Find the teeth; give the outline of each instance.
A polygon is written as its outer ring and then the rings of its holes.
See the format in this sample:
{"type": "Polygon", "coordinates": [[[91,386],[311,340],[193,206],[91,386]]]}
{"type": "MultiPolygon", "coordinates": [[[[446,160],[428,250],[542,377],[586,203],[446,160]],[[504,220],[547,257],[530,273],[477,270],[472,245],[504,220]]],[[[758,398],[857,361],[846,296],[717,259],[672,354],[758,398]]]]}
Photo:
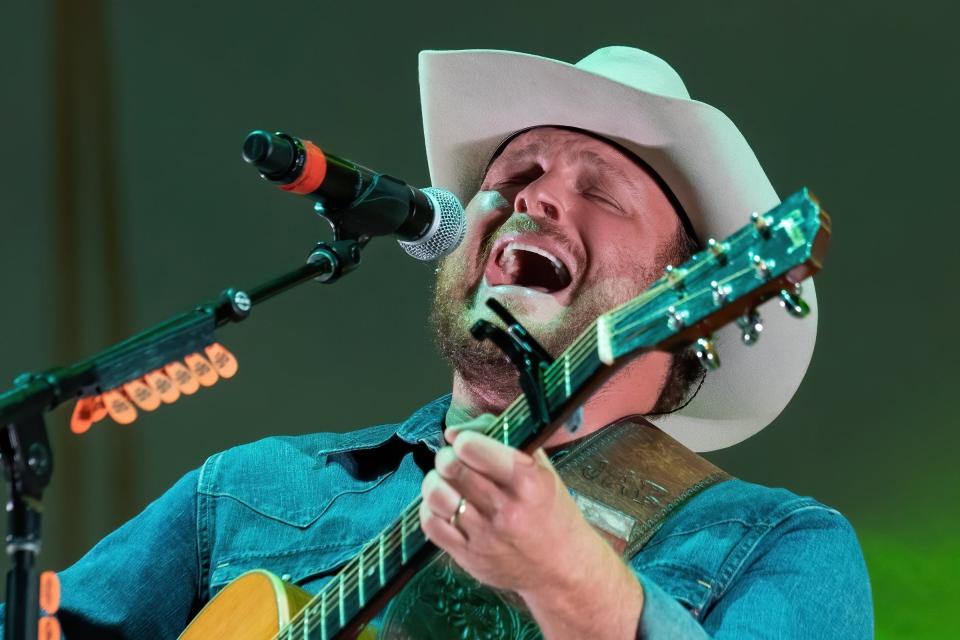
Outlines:
{"type": "Polygon", "coordinates": [[[509,259],[507,252],[514,252],[518,250],[526,251],[538,254],[548,259],[554,267],[556,273],[561,276],[567,272],[565,265],[555,256],[542,248],[515,242],[509,242],[504,250],[504,258],[509,259]]]}

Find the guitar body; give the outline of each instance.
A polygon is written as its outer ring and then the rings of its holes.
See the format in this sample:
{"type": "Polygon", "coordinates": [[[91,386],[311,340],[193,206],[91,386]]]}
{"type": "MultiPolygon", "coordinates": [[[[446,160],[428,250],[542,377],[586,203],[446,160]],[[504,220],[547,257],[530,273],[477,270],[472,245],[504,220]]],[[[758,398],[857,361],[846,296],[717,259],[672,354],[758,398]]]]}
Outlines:
{"type": "Polygon", "coordinates": [[[180,636],[178,640],[210,640],[218,638],[230,638],[236,640],[269,640],[275,637],[280,630],[312,597],[309,593],[295,586],[285,583],[272,573],[260,569],[243,574],[228,585],[207,604],[180,636]]]}

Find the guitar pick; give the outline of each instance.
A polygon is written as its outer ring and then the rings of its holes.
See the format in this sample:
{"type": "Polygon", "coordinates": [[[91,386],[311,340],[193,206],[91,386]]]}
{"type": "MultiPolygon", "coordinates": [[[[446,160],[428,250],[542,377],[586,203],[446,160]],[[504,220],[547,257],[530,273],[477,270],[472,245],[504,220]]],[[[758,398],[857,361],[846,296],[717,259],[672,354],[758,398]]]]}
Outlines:
{"type": "Polygon", "coordinates": [[[214,343],[204,348],[205,352],[211,363],[221,378],[231,378],[238,371],[238,363],[233,354],[219,343],[214,343]]]}
{"type": "Polygon", "coordinates": [[[102,395],[91,397],[90,417],[93,423],[103,420],[108,414],[102,395]]]}
{"type": "Polygon", "coordinates": [[[180,396],[180,391],[177,385],[161,370],[157,370],[147,374],[144,378],[145,383],[153,389],[164,403],[170,404],[176,401],[180,396]]]}
{"type": "Polygon", "coordinates": [[[130,424],[136,420],[137,416],[137,411],[131,402],[118,390],[107,391],[103,396],[104,402],[108,413],[113,420],[119,424],[125,425],[130,424]]]}
{"type": "Polygon", "coordinates": [[[146,411],[153,411],[160,405],[161,400],[158,394],[154,392],[150,386],[140,379],[136,379],[125,384],[122,387],[127,397],[139,408],[146,411]]]}
{"type": "Polygon", "coordinates": [[[92,424],[92,406],[93,408],[92,398],[88,397],[83,397],[77,403],[74,408],[70,421],[70,428],[73,433],[80,434],[84,433],[89,430],[92,424]]]}
{"type": "Polygon", "coordinates": [[[38,640],[60,640],[62,636],[62,630],[57,618],[52,616],[42,616],[38,623],[38,640]]]}
{"type": "Polygon", "coordinates": [[[39,604],[46,614],[51,615],[55,614],[59,610],[61,595],[61,587],[58,575],[52,571],[45,571],[40,574],[39,597],[39,604]]]}
{"type": "Polygon", "coordinates": [[[196,392],[199,387],[199,383],[193,373],[181,362],[176,361],[169,364],[164,367],[164,372],[177,386],[180,392],[186,395],[190,395],[196,392]]]}
{"type": "Polygon", "coordinates": [[[195,376],[200,385],[207,387],[211,386],[216,383],[219,377],[216,370],[207,359],[197,352],[184,357],[184,361],[187,366],[195,376]]]}

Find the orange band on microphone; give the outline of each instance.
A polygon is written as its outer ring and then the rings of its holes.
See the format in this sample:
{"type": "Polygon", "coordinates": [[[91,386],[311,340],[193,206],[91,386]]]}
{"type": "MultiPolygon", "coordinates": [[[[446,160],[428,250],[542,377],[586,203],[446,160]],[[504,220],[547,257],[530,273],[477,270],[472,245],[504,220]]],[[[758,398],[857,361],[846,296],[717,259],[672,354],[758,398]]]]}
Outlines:
{"type": "Polygon", "coordinates": [[[311,193],[320,187],[325,177],[327,169],[327,163],[326,158],[320,148],[310,141],[302,140],[306,154],[303,170],[298,178],[291,183],[280,186],[280,189],[302,195],[311,193]]]}

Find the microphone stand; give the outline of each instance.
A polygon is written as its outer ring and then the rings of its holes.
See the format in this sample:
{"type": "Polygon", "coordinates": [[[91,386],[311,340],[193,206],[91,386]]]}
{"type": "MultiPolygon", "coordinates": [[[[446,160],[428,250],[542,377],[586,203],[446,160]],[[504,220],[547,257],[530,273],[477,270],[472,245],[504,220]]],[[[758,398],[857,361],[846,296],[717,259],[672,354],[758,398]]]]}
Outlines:
{"type": "Polygon", "coordinates": [[[80,362],[38,374],[25,373],[17,377],[12,388],[0,394],[0,460],[9,488],[6,547],[11,563],[6,582],[5,640],[37,640],[39,619],[39,580],[35,565],[41,542],[42,495],[52,476],[53,457],[42,414],[73,398],[101,394],[195,352],[212,343],[215,330],[228,323],[241,321],[248,317],[252,307],[311,279],[328,284],[351,272],[359,263],[361,250],[370,236],[344,237],[335,229],[334,241],[319,243],[310,254],[305,265],[245,292],[237,289],[225,289],[216,301],[201,304],[192,310],[173,317],[80,362]]]}

